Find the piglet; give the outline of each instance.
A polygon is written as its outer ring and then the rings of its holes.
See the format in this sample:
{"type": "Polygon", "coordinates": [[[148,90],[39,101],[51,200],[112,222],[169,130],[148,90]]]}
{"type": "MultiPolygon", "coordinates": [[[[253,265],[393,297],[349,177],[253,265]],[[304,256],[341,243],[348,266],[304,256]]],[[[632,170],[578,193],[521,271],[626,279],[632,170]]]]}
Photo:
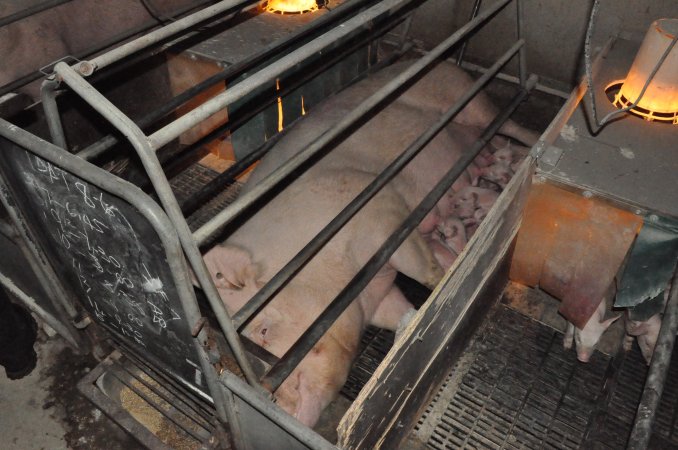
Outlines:
{"type": "Polygon", "coordinates": [[[656,314],[644,321],[638,321],[630,320],[627,312],[625,325],[626,333],[624,341],[624,350],[627,351],[631,350],[634,336],[638,339],[638,343],[642,354],[648,366],[650,364],[661,326],[662,319],[660,314],[656,314]]]}
{"type": "Polygon", "coordinates": [[[588,362],[601,336],[610,325],[620,317],[620,315],[604,320],[606,309],[606,301],[603,299],[596,310],[586,324],[583,329],[576,328],[573,324],[568,322],[568,324],[563,343],[564,349],[569,350],[572,346],[573,339],[576,344],[577,359],[584,363],[588,362]]]}

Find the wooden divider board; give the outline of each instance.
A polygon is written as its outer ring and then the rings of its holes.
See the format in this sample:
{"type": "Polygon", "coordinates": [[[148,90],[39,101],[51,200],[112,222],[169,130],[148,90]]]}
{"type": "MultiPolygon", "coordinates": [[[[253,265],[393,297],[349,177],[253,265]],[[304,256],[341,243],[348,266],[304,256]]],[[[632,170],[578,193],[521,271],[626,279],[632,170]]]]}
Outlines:
{"type": "Polygon", "coordinates": [[[396,343],[342,419],[338,427],[339,447],[347,449],[397,448],[416,422],[421,412],[452,366],[470,326],[471,318],[482,305],[480,293],[491,278],[510,247],[520,225],[521,216],[534,169],[534,159],[528,158],[523,163],[490,212],[444,279],[408,326],[406,332],[396,343]]]}

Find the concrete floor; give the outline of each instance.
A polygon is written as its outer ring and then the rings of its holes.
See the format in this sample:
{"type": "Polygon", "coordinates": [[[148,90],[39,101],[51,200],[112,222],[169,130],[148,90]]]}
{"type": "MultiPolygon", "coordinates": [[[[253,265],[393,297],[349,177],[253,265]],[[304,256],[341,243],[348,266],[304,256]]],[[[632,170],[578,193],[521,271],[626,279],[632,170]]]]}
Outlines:
{"type": "Polygon", "coordinates": [[[75,355],[60,337],[49,338],[41,331],[35,346],[38,357],[38,364],[31,374],[19,380],[9,380],[6,376],[4,370],[0,369],[0,403],[3,407],[3,411],[0,415],[0,446],[3,450],[76,449],[134,449],[142,447],[78,392],[76,386],[78,381],[96,365],[94,358],[75,355]]]}

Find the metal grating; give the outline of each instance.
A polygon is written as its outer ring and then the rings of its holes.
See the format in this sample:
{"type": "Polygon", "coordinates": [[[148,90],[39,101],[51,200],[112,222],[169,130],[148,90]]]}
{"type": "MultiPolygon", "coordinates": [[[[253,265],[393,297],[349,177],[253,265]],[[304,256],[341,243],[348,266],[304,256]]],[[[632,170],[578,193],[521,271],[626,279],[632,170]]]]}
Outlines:
{"type": "MultiPolygon", "coordinates": [[[[575,449],[580,448],[615,449],[624,448],[632,428],[636,410],[644,385],[647,368],[636,344],[629,354],[620,353],[615,360],[597,351],[588,364],[578,363],[574,351],[566,352],[562,346],[562,333],[500,304],[488,316],[484,327],[469,346],[424,412],[414,432],[416,437],[434,449],[480,448],[484,449],[529,448],[575,449]]],[[[678,448],[678,383],[669,381],[658,412],[650,448],[678,448]]],[[[668,380],[678,380],[678,353],[673,356],[668,380]]]]}
{"type": "Polygon", "coordinates": [[[474,357],[465,374],[453,373],[446,384],[454,390],[453,394],[441,393],[438,397],[451,398],[445,408],[430,406],[420,422],[420,429],[429,421],[436,421],[427,442],[428,447],[437,449],[473,447],[478,448],[512,448],[517,445],[523,448],[578,448],[584,440],[589,416],[594,409],[597,398],[596,391],[602,387],[608,359],[598,353],[589,365],[581,365],[563,351],[559,333],[501,305],[496,310],[487,327],[469,350],[474,357]],[[442,409],[442,415],[434,412],[442,409]],[[454,376],[462,378],[455,382],[454,376]]]}
{"type": "MultiPolygon", "coordinates": [[[[220,173],[200,164],[194,164],[172,179],[170,184],[179,204],[196,192],[213,179],[220,173]]],[[[191,230],[194,231],[206,223],[220,211],[222,210],[235,200],[242,186],[241,182],[234,182],[220,193],[187,218],[187,222],[191,230]]]]}
{"type": "Polygon", "coordinates": [[[375,371],[392,346],[394,341],[395,335],[392,331],[385,330],[370,326],[363,333],[359,350],[359,353],[352,366],[346,382],[340,393],[351,400],[355,400],[360,391],[375,371]]]}

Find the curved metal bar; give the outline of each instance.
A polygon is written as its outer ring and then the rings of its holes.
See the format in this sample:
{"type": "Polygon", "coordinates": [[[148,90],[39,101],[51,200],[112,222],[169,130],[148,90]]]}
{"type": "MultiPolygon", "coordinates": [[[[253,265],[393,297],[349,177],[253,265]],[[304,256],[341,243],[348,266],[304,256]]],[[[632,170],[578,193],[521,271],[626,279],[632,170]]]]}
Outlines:
{"type": "MultiPolygon", "coordinates": [[[[168,264],[174,266],[184,287],[190,285],[181,247],[205,293],[237,361],[243,373],[250,384],[261,389],[226,309],[208,272],[199,250],[191,238],[191,233],[164,174],[155,153],[150,147],[145,135],[134,123],[70,67],[64,63],[60,63],[55,66],[55,71],[70,88],[85,100],[98,112],[127,137],[137,152],[153,184],[167,215],[174,226],[167,234],[178,237],[181,246],[168,256],[168,264]]],[[[203,368],[210,377],[206,375],[216,408],[222,418],[237,424],[237,417],[233,417],[233,408],[224,410],[227,394],[219,390],[214,378],[214,367],[203,368]]],[[[197,311],[197,304],[193,301],[190,306],[197,311]]],[[[194,315],[196,322],[199,314],[194,315]]]]}
{"type": "Polygon", "coordinates": [[[41,99],[52,142],[59,147],[67,150],[67,143],[60,116],[56,100],[57,94],[57,89],[60,83],[55,80],[46,80],[42,82],[41,91],[41,99]]]}
{"type": "MultiPolygon", "coordinates": [[[[250,191],[242,195],[227,208],[222,211],[192,235],[199,246],[205,243],[222,228],[269,191],[283,179],[296,170],[305,162],[356,123],[367,114],[383,103],[385,99],[400,89],[410,80],[420,73],[465,36],[509,3],[512,0],[499,0],[472,21],[468,23],[391,81],[359,105],[332,128],[322,135],[315,143],[293,157],[271,174],[262,180],[250,191]]],[[[270,66],[266,74],[259,72],[246,81],[252,80],[253,84],[264,83],[272,71],[275,76],[283,70],[283,66],[295,60],[296,56],[288,60],[282,59],[270,66]]],[[[222,103],[226,104],[234,100],[225,94],[233,93],[233,88],[202,105],[202,107],[213,101],[212,105],[202,110],[196,117],[200,117],[216,106],[222,103]]],[[[235,98],[243,95],[242,90],[253,89],[254,85],[242,88],[235,98]]],[[[192,118],[190,122],[183,121],[193,127],[192,118]]],[[[169,137],[164,135],[160,142],[169,137]]],[[[151,139],[163,130],[159,130],[151,139]]],[[[235,88],[245,83],[239,83],[235,88]]],[[[178,120],[185,119],[187,115],[178,120]]]]}
{"type": "Polygon", "coordinates": [[[442,130],[502,67],[524,46],[524,40],[520,40],[515,44],[482,76],[478,79],[468,91],[443,114],[439,120],[435,123],[413,142],[390,164],[379,175],[375,180],[371,183],[325,227],[288,263],[247,302],[233,317],[234,324],[238,329],[244,324],[278,292],[352,217],[392,179],[442,130]]]}

